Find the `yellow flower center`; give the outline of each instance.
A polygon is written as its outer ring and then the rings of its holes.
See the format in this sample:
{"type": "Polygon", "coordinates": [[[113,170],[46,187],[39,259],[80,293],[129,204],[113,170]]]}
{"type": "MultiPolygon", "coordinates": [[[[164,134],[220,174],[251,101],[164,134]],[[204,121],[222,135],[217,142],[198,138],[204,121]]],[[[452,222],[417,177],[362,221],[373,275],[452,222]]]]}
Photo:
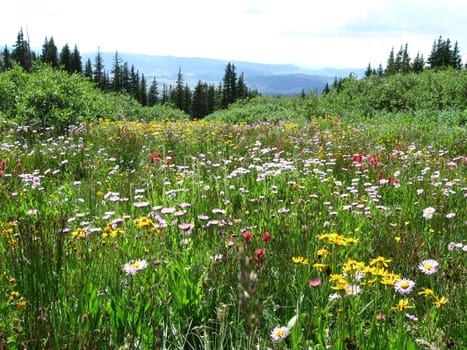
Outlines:
{"type": "Polygon", "coordinates": [[[424,267],[424,269],[428,271],[432,270],[433,266],[430,264],[425,264],[424,267]]]}
{"type": "Polygon", "coordinates": [[[140,262],[136,261],[132,263],[131,266],[133,268],[138,269],[140,266],[140,262]]]}
{"type": "Polygon", "coordinates": [[[410,284],[406,281],[400,283],[400,288],[405,289],[409,288],[410,286],[410,284]]]}

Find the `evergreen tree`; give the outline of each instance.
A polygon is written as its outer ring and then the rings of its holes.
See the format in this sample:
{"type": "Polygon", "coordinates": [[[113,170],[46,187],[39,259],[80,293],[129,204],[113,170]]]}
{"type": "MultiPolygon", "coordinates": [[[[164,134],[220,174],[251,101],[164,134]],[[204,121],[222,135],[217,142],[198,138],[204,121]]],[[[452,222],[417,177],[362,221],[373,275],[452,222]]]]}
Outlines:
{"type": "Polygon", "coordinates": [[[163,86],[161,100],[161,104],[166,104],[170,102],[170,92],[168,87],[166,83],[164,83],[163,86]]]}
{"type": "Polygon", "coordinates": [[[81,56],[76,44],[75,45],[73,51],[71,55],[70,64],[70,68],[72,73],[77,73],[82,74],[83,70],[82,67],[82,63],[81,56]]]}
{"type": "Polygon", "coordinates": [[[248,97],[248,89],[244,81],[244,75],[242,71],[237,81],[236,87],[237,89],[237,94],[236,92],[237,99],[244,99],[248,97]]]}
{"type": "Polygon", "coordinates": [[[323,95],[325,95],[329,93],[330,91],[329,85],[330,84],[326,83],[323,89],[322,94],[323,95]]]}
{"type": "Polygon", "coordinates": [[[85,64],[84,75],[84,77],[89,78],[91,81],[93,77],[93,75],[92,64],[90,59],[88,58],[85,64]]]}
{"type": "Polygon", "coordinates": [[[394,48],[392,48],[389,56],[387,62],[385,73],[387,75],[392,75],[396,73],[397,71],[396,62],[394,52],[394,48]]]}
{"type": "Polygon", "coordinates": [[[11,55],[14,61],[16,62],[27,71],[31,71],[32,67],[33,56],[32,56],[30,48],[29,43],[24,37],[22,27],[17,36],[17,40],[11,55]]]}
{"type": "Polygon", "coordinates": [[[185,110],[185,91],[184,87],[183,76],[181,72],[181,67],[179,67],[179,71],[177,77],[176,85],[174,90],[171,95],[171,100],[177,108],[182,109],[180,110],[185,110]]]}
{"type": "Polygon", "coordinates": [[[144,74],[142,74],[141,77],[139,89],[138,100],[139,101],[141,105],[146,106],[147,104],[147,86],[144,74]]]}
{"type": "Polygon", "coordinates": [[[130,71],[128,67],[128,63],[126,62],[124,62],[122,67],[121,74],[122,90],[128,93],[130,93],[132,89],[131,88],[131,84],[130,71]]]}
{"type": "Polygon", "coordinates": [[[139,97],[139,89],[140,85],[139,72],[135,71],[135,67],[132,65],[130,69],[130,87],[129,92],[137,101],[139,97]]]}
{"type": "Polygon", "coordinates": [[[46,36],[42,49],[42,54],[41,52],[40,58],[41,62],[48,64],[52,67],[57,68],[59,67],[58,52],[58,50],[54,42],[54,40],[52,36],[49,41],[46,36]]]}
{"type": "Polygon", "coordinates": [[[100,89],[105,90],[106,88],[106,77],[104,68],[104,64],[102,56],[100,52],[100,48],[98,48],[97,57],[96,55],[93,73],[93,81],[100,89]]]}
{"type": "Polygon", "coordinates": [[[117,51],[116,51],[114,56],[114,60],[113,65],[111,72],[112,76],[112,91],[117,92],[123,91],[122,90],[122,85],[123,87],[122,80],[122,73],[121,75],[122,67],[122,60],[119,56],[117,51]]]}
{"type": "Polygon", "coordinates": [[[73,72],[72,67],[72,57],[70,49],[68,43],[63,46],[63,47],[60,53],[59,58],[59,66],[66,71],[70,73],[72,73],[73,72]]]}
{"type": "Polygon", "coordinates": [[[12,68],[13,66],[13,61],[9,49],[8,51],[8,47],[5,45],[3,52],[1,56],[0,72],[3,71],[5,71],[12,68]]]}
{"type": "Polygon", "coordinates": [[[158,103],[159,95],[157,83],[156,78],[154,77],[149,89],[148,96],[148,104],[149,106],[153,106],[157,104],[158,103]]]}
{"type": "Polygon", "coordinates": [[[422,73],[425,67],[425,61],[422,53],[422,55],[421,56],[419,52],[418,52],[412,64],[412,71],[416,73],[422,73]]]}
{"type": "Polygon", "coordinates": [[[380,63],[377,70],[376,69],[376,74],[381,77],[384,75],[384,70],[381,63],[380,63]]]}
{"type": "Polygon", "coordinates": [[[364,73],[365,77],[368,77],[374,74],[376,74],[376,70],[371,68],[371,63],[369,63],[367,67],[367,68],[364,73]]]}
{"type": "Polygon", "coordinates": [[[216,90],[215,85],[211,84],[208,88],[207,93],[207,98],[206,96],[207,101],[206,105],[207,111],[206,110],[207,116],[215,111],[216,103],[216,90]]]}
{"type": "Polygon", "coordinates": [[[237,81],[235,69],[235,65],[229,62],[226,67],[224,76],[223,81],[223,87],[222,108],[227,108],[229,104],[230,104],[236,101],[237,95],[236,97],[237,89],[236,87],[237,81]]]}
{"type": "Polygon", "coordinates": [[[451,66],[456,69],[462,69],[462,59],[460,53],[460,48],[459,50],[458,42],[456,41],[452,52],[451,55],[451,66]]]}
{"type": "Polygon", "coordinates": [[[411,60],[408,51],[408,44],[406,43],[403,50],[402,51],[402,57],[401,61],[400,72],[405,74],[410,72],[411,70],[411,60]]]}
{"type": "Polygon", "coordinates": [[[208,113],[208,104],[207,95],[208,89],[207,84],[198,81],[198,82],[194,89],[192,98],[190,115],[195,119],[204,118],[208,113]]]}

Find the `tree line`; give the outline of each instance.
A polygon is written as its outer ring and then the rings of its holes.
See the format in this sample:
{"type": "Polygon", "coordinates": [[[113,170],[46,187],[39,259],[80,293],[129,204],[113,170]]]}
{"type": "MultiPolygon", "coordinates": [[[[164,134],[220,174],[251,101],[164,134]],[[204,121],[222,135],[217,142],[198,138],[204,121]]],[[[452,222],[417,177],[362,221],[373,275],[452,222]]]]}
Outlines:
{"type": "Polygon", "coordinates": [[[159,84],[155,77],[150,82],[133,66],[122,60],[117,51],[115,53],[111,69],[106,71],[102,56],[99,49],[93,63],[90,58],[83,64],[77,45],[71,49],[67,42],[59,52],[53,38],[45,38],[41,53],[37,54],[31,50],[28,40],[20,28],[11,53],[6,44],[0,56],[0,73],[12,68],[14,64],[18,64],[27,72],[32,72],[35,63],[47,64],[56,69],[62,69],[71,74],[79,74],[90,80],[99,88],[105,91],[128,94],[138,101],[142,106],[153,106],[157,104],[170,104],[182,110],[194,118],[201,118],[217,110],[227,108],[230,104],[242,99],[250,98],[259,95],[259,91],[249,89],[245,83],[243,73],[237,75],[235,64],[228,63],[225,69],[224,76],[218,85],[210,84],[200,81],[192,89],[184,80],[180,66],[175,85],[159,84]]]}
{"type": "MultiPolygon", "coordinates": [[[[467,62],[463,65],[459,46],[457,41],[453,44],[449,38],[445,39],[441,35],[434,42],[430,53],[426,61],[424,57],[419,51],[413,60],[410,56],[407,43],[401,46],[396,53],[393,47],[389,54],[385,69],[381,63],[377,68],[372,67],[370,61],[364,73],[365,77],[375,76],[385,77],[397,74],[420,73],[427,69],[437,70],[450,68],[455,69],[467,69],[467,62]]],[[[339,90],[344,79],[337,79],[337,76],[332,85],[326,84],[323,90],[323,94],[327,93],[332,89],[339,90]]]]}

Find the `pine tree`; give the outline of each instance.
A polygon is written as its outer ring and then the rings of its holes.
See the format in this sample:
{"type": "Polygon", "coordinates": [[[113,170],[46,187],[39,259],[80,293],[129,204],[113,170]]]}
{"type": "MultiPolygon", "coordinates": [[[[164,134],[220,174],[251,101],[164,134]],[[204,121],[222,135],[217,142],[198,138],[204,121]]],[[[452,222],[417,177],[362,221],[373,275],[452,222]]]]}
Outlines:
{"type": "Polygon", "coordinates": [[[92,64],[90,59],[88,58],[85,64],[84,73],[84,77],[88,78],[88,79],[92,80],[93,76],[92,64]]]}
{"type": "Polygon", "coordinates": [[[57,68],[59,67],[58,52],[58,50],[54,42],[54,40],[52,36],[49,41],[46,36],[42,49],[42,54],[41,52],[40,58],[41,62],[48,64],[52,67],[57,68]]]}
{"type": "Polygon", "coordinates": [[[374,72],[371,67],[371,63],[369,63],[367,67],[367,68],[364,73],[365,77],[368,77],[374,73],[374,72]]]}
{"type": "Polygon", "coordinates": [[[72,57],[70,49],[68,43],[63,46],[63,47],[60,53],[59,58],[59,66],[66,71],[70,73],[72,73],[73,72],[72,67],[72,57]]]}
{"type": "Polygon", "coordinates": [[[329,93],[330,91],[329,85],[330,84],[326,83],[323,89],[322,94],[323,95],[325,95],[329,93]]]}
{"type": "Polygon", "coordinates": [[[376,74],[381,77],[384,75],[384,70],[382,64],[380,63],[377,70],[376,69],[376,74]]]}
{"type": "Polygon", "coordinates": [[[96,55],[93,73],[93,80],[96,85],[101,89],[105,90],[106,88],[106,79],[104,67],[104,63],[100,52],[100,48],[98,48],[97,57],[96,55]]]}
{"type": "Polygon", "coordinates": [[[236,92],[237,99],[244,99],[248,97],[248,89],[244,81],[244,75],[242,71],[237,81],[236,87],[237,89],[237,94],[236,92]]]}
{"type": "Polygon", "coordinates": [[[403,50],[402,51],[402,57],[401,61],[400,72],[405,74],[410,72],[411,70],[411,60],[408,51],[408,44],[406,43],[403,50]]]}
{"type": "Polygon", "coordinates": [[[236,87],[237,81],[235,70],[235,65],[229,62],[226,67],[224,76],[223,81],[223,87],[222,108],[227,108],[229,104],[235,102],[237,97],[236,95],[237,89],[236,87]]]}
{"type": "Polygon", "coordinates": [[[194,89],[192,98],[190,115],[195,119],[204,118],[208,113],[208,104],[207,95],[208,89],[207,84],[198,81],[198,82],[194,89]]]}
{"type": "Polygon", "coordinates": [[[184,87],[183,76],[181,72],[181,67],[179,67],[179,70],[177,75],[177,79],[176,83],[175,88],[171,95],[171,100],[177,108],[182,109],[180,110],[185,110],[185,91],[184,87]]]}
{"type": "Polygon", "coordinates": [[[144,74],[142,74],[141,77],[140,81],[138,101],[139,101],[141,105],[146,106],[147,104],[147,86],[144,74]]]}
{"type": "Polygon", "coordinates": [[[425,61],[423,57],[423,53],[421,56],[419,52],[418,52],[412,64],[412,71],[416,73],[422,73],[425,67],[425,61]]]}
{"type": "Polygon", "coordinates": [[[140,84],[139,73],[138,71],[135,71],[135,67],[132,65],[130,69],[130,87],[129,91],[130,95],[134,97],[137,101],[139,97],[139,88],[140,84]]]}
{"type": "Polygon", "coordinates": [[[31,71],[32,67],[33,56],[32,56],[28,40],[25,40],[22,28],[21,28],[17,36],[17,40],[11,55],[14,61],[16,62],[27,71],[31,71]]]}
{"type": "Polygon", "coordinates": [[[13,66],[13,61],[9,49],[8,51],[8,47],[5,45],[1,58],[0,72],[3,71],[5,71],[12,68],[13,66]]]}
{"type": "Polygon", "coordinates": [[[456,41],[452,52],[451,55],[451,66],[456,69],[461,69],[462,67],[462,60],[459,49],[458,42],[456,41]]]}
{"type": "Polygon", "coordinates": [[[77,73],[82,74],[83,71],[82,66],[82,62],[80,53],[76,44],[75,45],[73,51],[71,55],[70,64],[70,68],[72,73],[77,73]]]}
{"type": "Polygon", "coordinates": [[[392,48],[388,58],[385,73],[387,75],[392,75],[396,73],[397,71],[396,63],[395,61],[394,48],[392,48]]]}
{"type": "Polygon", "coordinates": [[[158,103],[159,95],[157,83],[156,78],[154,77],[149,89],[148,96],[148,106],[153,106],[157,104],[158,103]]]}
{"type": "Polygon", "coordinates": [[[114,56],[114,60],[113,65],[111,72],[112,76],[112,91],[117,92],[123,91],[122,90],[122,77],[121,73],[122,67],[122,60],[119,56],[117,51],[116,51],[114,56]]]}

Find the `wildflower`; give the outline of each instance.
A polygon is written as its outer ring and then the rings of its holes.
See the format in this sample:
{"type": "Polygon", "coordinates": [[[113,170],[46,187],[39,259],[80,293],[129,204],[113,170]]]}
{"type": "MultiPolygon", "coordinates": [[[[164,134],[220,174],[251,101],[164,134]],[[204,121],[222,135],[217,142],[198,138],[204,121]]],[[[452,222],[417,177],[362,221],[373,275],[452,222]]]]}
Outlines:
{"type": "Polygon", "coordinates": [[[146,268],[147,266],[147,261],[138,259],[139,260],[134,260],[129,262],[124,265],[124,268],[123,268],[127,275],[133,275],[137,272],[146,268]]]}
{"type": "Polygon", "coordinates": [[[454,242],[450,242],[448,245],[448,249],[449,251],[453,251],[456,247],[456,243],[454,242]]]}
{"type": "Polygon", "coordinates": [[[10,294],[10,300],[17,299],[20,295],[20,293],[16,291],[12,291],[10,294]]]}
{"type": "Polygon", "coordinates": [[[301,256],[297,256],[299,257],[292,257],[292,261],[296,264],[304,264],[304,265],[308,264],[308,259],[305,258],[301,256]]]}
{"type": "Polygon", "coordinates": [[[255,260],[258,262],[260,262],[264,260],[265,254],[265,250],[261,248],[260,248],[256,250],[255,255],[255,260]]]}
{"type": "Polygon", "coordinates": [[[266,243],[267,242],[271,239],[271,234],[269,232],[265,232],[261,237],[261,240],[266,243]]]}
{"type": "Polygon", "coordinates": [[[397,280],[394,284],[394,287],[397,292],[401,294],[407,294],[412,292],[415,286],[415,282],[409,279],[405,278],[397,280]]]}
{"type": "Polygon", "coordinates": [[[386,285],[394,285],[395,282],[400,279],[400,276],[396,274],[392,273],[386,273],[382,278],[380,282],[381,284],[386,285]]]}
{"type": "Polygon", "coordinates": [[[433,216],[435,212],[435,208],[431,207],[428,207],[423,210],[423,217],[428,220],[432,219],[433,216]]]}
{"type": "Polygon", "coordinates": [[[441,298],[437,297],[436,296],[436,300],[432,303],[438,308],[442,308],[447,304],[448,300],[446,297],[442,296],[441,298]]]}
{"type": "Polygon", "coordinates": [[[16,305],[16,308],[19,310],[23,310],[25,307],[27,303],[27,300],[23,297],[22,296],[16,305]]]}
{"type": "Polygon", "coordinates": [[[135,202],[133,205],[137,208],[141,208],[149,206],[149,202],[145,201],[143,202],[135,202]]]}
{"type": "Polygon", "coordinates": [[[349,284],[345,287],[345,291],[346,295],[350,296],[354,296],[359,294],[361,292],[361,288],[359,285],[355,285],[349,284]]]}
{"type": "Polygon", "coordinates": [[[382,313],[377,313],[375,316],[376,320],[381,321],[381,320],[385,320],[386,318],[386,314],[382,313]]]}
{"type": "Polygon", "coordinates": [[[287,327],[284,326],[280,327],[275,327],[271,333],[271,338],[273,342],[278,342],[284,339],[289,334],[289,330],[287,327]]]}
{"type": "Polygon", "coordinates": [[[329,251],[325,248],[322,248],[320,249],[316,252],[316,253],[318,257],[327,257],[325,256],[329,255],[329,251]]]}
{"type": "Polygon", "coordinates": [[[314,265],[313,263],[313,268],[314,268],[321,272],[324,271],[327,266],[326,264],[322,263],[315,263],[314,265]]]}
{"type": "Polygon", "coordinates": [[[391,307],[391,310],[404,311],[404,310],[414,308],[414,306],[409,305],[409,301],[408,298],[403,298],[405,299],[400,299],[397,305],[393,307],[391,307]]]}
{"type": "Polygon", "coordinates": [[[311,287],[316,287],[320,285],[321,285],[322,280],[320,279],[322,278],[313,278],[308,281],[308,285],[311,287]]]}
{"type": "Polygon", "coordinates": [[[423,290],[417,294],[422,295],[423,295],[427,297],[435,297],[434,291],[431,289],[427,288],[423,288],[423,290]]]}
{"type": "Polygon", "coordinates": [[[417,320],[418,322],[418,317],[414,315],[407,313],[404,315],[409,319],[416,322],[417,320]]]}
{"type": "Polygon", "coordinates": [[[251,232],[247,230],[248,231],[244,231],[243,233],[243,237],[246,242],[250,241],[252,237],[252,233],[251,232]]]}
{"type": "Polygon", "coordinates": [[[422,271],[424,274],[429,275],[436,273],[439,265],[438,262],[432,259],[428,259],[421,262],[418,267],[420,271],[422,271]]]}
{"type": "Polygon", "coordinates": [[[342,298],[341,297],[338,293],[333,293],[329,295],[328,300],[331,301],[338,299],[342,298]]]}
{"type": "Polygon", "coordinates": [[[378,257],[371,260],[369,264],[371,266],[375,265],[382,266],[387,268],[389,263],[393,260],[391,259],[387,259],[381,256],[378,256],[378,257]]]}

